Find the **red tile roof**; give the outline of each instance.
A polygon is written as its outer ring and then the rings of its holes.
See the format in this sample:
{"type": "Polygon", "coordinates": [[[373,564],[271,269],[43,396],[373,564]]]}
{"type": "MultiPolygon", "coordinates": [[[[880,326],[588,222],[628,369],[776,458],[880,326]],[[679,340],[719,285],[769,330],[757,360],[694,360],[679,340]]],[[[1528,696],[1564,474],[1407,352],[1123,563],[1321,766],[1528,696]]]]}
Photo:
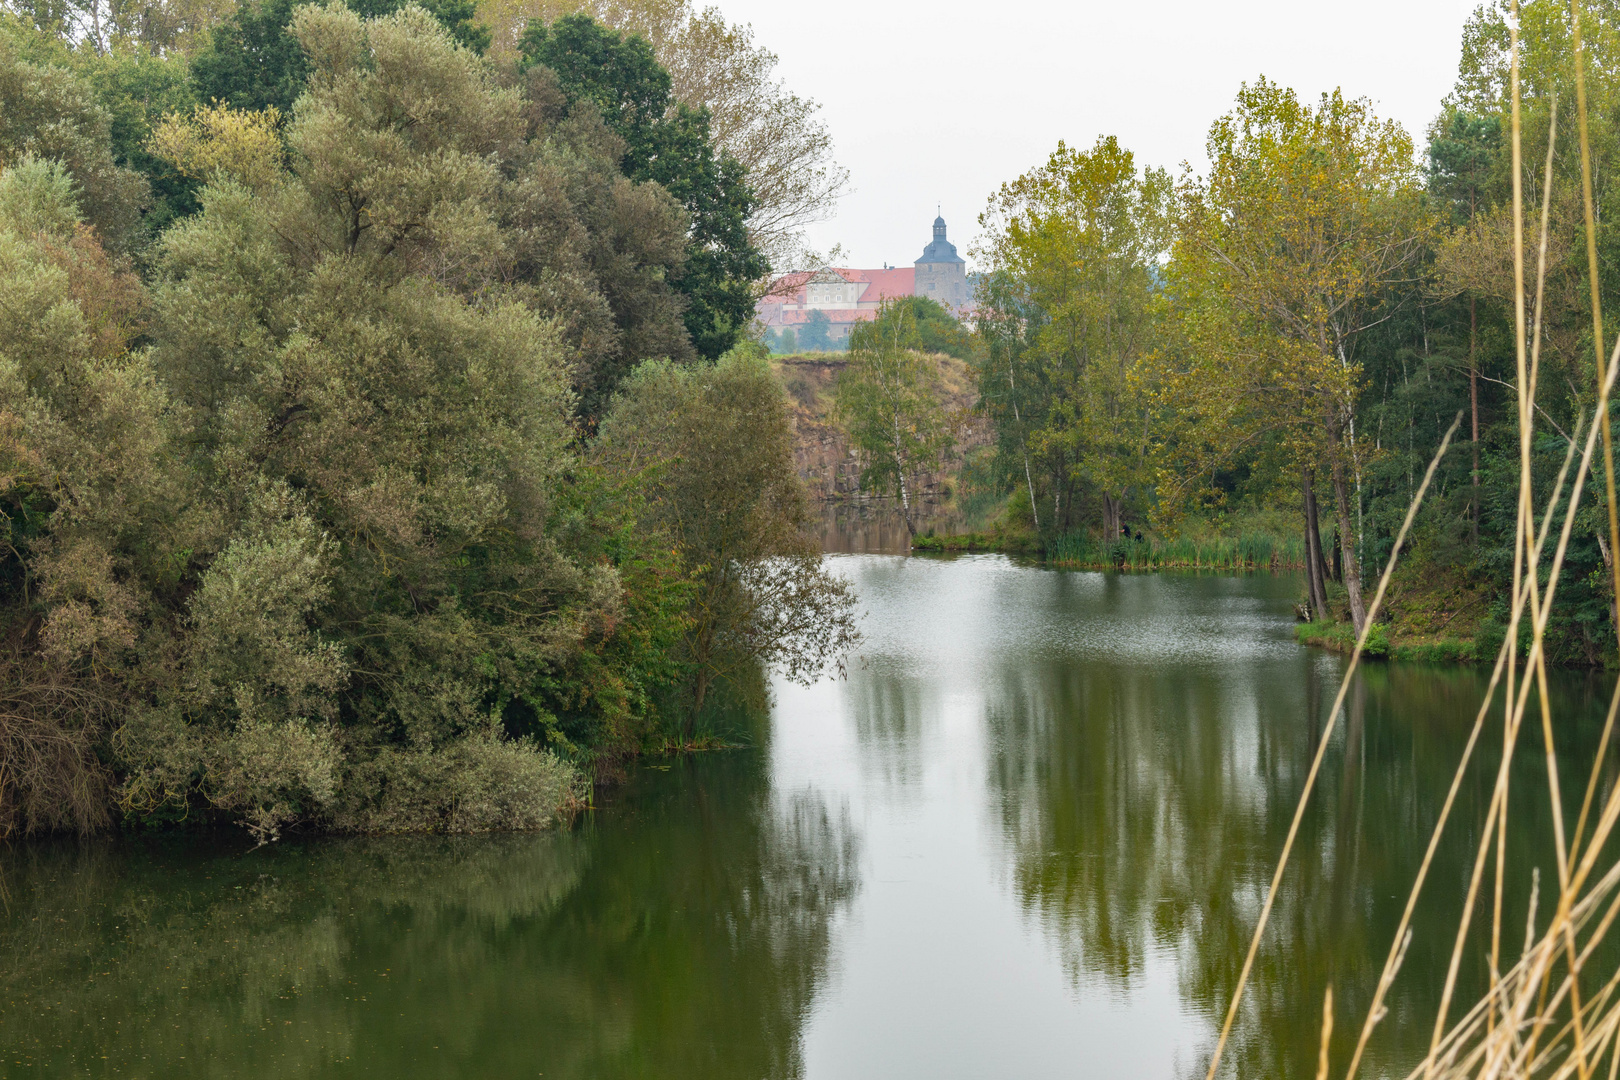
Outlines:
{"type": "MultiPolygon", "coordinates": [[[[869,286],[860,293],[857,303],[874,305],[883,300],[913,295],[915,286],[915,269],[911,267],[875,269],[828,268],[849,282],[867,282],[869,286]]],[[[785,304],[804,306],[806,302],[805,286],[815,274],[808,271],[796,271],[784,275],[773,282],[771,290],[759,303],[760,316],[770,322],[765,309],[785,304]]]]}
{"type": "Polygon", "coordinates": [[[840,274],[852,281],[864,281],[872,284],[860,295],[860,303],[875,303],[881,300],[913,295],[915,286],[915,269],[910,267],[870,270],[838,270],[840,274]]]}

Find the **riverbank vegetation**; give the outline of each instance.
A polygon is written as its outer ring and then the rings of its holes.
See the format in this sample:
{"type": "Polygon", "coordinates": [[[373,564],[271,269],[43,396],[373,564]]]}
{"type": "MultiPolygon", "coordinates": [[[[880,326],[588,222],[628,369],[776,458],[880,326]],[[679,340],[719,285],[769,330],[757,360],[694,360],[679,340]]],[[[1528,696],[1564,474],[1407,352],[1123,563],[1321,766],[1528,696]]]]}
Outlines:
{"type": "MultiPolygon", "coordinates": [[[[1507,621],[1521,468],[1511,251],[1514,168],[1508,131],[1507,10],[1487,5],[1469,19],[1457,81],[1428,130],[1415,134],[1376,114],[1370,100],[1335,91],[1311,102],[1261,76],[1209,127],[1207,174],[1146,168],[1113,136],[1082,149],[1061,143],[1046,161],[999,188],[981,218],[980,281],[971,323],[981,411],[993,430],[993,446],[962,468],[958,489],[996,507],[965,527],[1073,565],[1143,568],[1180,565],[1287,566],[1305,570],[1300,609],[1306,622],[1345,622],[1352,637],[1365,626],[1370,569],[1384,562],[1425,463],[1460,409],[1464,428],[1412,530],[1381,632],[1416,646],[1457,639],[1488,655],[1507,621]]],[[[1620,289],[1607,271],[1620,240],[1600,214],[1594,225],[1596,279],[1588,268],[1578,155],[1547,156],[1550,140],[1574,146],[1569,8],[1542,1],[1526,5],[1521,187],[1547,206],[1546,288],[1539,297],[1541,374],[1528,451],[1534,491],[1551,482],[1582,414],[1596,398],[1590,320],[1582,304],[1620,289]]],[[[1588,500],[1570,538],[1569,578],[1547,625],[1547,659],[1562,664],[1603,665],[1616,657],[1615,611],[1606,594],[1614,559],[1596,501],[1588,500]]],[[[1619,172],[1609,104],[1620,97],[1620,15],[1603,6],[1592,17],[1593,180],[1600,207],[1619,172]]],[[[850,368],[874,367],[883,357],[854,351],[850,368]]],[[[940,538],[923,547],[963,546],[940,538]]]]}
{"type": "Polygon", "coordinates": [[[467,5],[362,9],[263,2],[223,15],[183,44],[144,40],[145,24],[86,27],[99,6],[0,15],[0,457],[0,834],[227,817],[269,840],[290,827],[379,832],[543,828],[644,747],[691,742],[722,685],[754,686],[761,663],[805,680],[839,664],[856,637],[851,598],[806,541],[805,499],[792,470],[789,406],[760,349],[742,335],[764,262],[747,171],[710,128],[714,114],[679,100],[649,44],[576,14],[524,25],[504,62],[479,55],[492,38],[467,5]]]}

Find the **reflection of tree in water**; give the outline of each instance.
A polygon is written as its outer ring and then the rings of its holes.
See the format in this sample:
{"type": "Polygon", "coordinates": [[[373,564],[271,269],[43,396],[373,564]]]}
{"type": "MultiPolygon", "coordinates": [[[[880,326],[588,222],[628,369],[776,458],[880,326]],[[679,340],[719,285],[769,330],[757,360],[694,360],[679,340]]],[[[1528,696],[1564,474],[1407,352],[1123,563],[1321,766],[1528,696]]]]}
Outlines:
{"type": "MultiPolygon", "coordinates": [[[[1051,938],[1073,980],[1128,990],[1154,949],[1173,955],[1187,1007],[1207,1018],[1211,1035],[1223,1015],[1337,682],[1338,662],[1303,654],[1299,663],[1229,671],[1101,667],[1063,660],[1010,667],[990,691],[991,781],[1017,896],[1051,938]]],[[[1347,1058],[1484,687],[1480,673],[1374,665],[1353,690],[1276,905],[1223,1071],[1233,1075],[1311,1075],[1315,1070],[1323,990],[1332,982],[1336,1006],[1335,1059],[1347,1058]]],[[[1499,752],[1487,747],[1463,792],[1414,922],[1414,939],[1371,1050],[1371,1073],[1410,1065],[1425,1049],[1499,752]]],[[[1550,857],[1544,762],[1538,736],[1517,757],[1510,844],[1520,876],[1550,857]]],[[[1564,775],[1585,777],[1607,692],[1570,676],[1559,681],[1558,715],[1584,718],[1564,731],[1564,775]]],[[[1484,987],[1483,935],[1461,972],[1469,1001],[1484,987]]],[[[1517,881],[1508,923],[1522,928],[1527,881],[1517,881]]]]}
{"type": "Polygon", "coordinates": [[[918,676],[913,665],[891,657],[877,656],[851,667],[844,692],[846,713],[854,718],[861,767],[889,794],[915,788],[923,774],[922,732],[924,712],[938,707],[937,683],[918,676]]]}
{"type": "Polygon", "coordinates": [[[800,1024],[827,964],[830,920],[854,892],[854,841],[847,824],[812,798],[772,799],[748,754],[674,766],[680,776],[576,835],[338,841],[208,857],[170,846],[61,845],[20,849],[4,863],[8,904],[0,928],[0,1061],[25,1061],[44,1072],[112,1071],[170,1075],[250,1071],[256,1076],[411,1075],[442,1066],[466,1075],[616,1076],[793,1075],[800,1024]]]}
{"type": "Polygon", "coordinates": [[[832,919],[853,896],[856,885],[856,839],[848,820],[808,793],[775,798],[765,784],[758,755],[738,754],[676,763],[655,799],[640,799],[612,817],[597,840],[592,870],[552,918],[549,933],[536,941],[535,963],[575,979],[569,997],[583,1038],[560,1068],[566,1076],[716,1077],[723,1076],[792,1077],[800,1074],[799,1031],[827,967],[832,919]]]}

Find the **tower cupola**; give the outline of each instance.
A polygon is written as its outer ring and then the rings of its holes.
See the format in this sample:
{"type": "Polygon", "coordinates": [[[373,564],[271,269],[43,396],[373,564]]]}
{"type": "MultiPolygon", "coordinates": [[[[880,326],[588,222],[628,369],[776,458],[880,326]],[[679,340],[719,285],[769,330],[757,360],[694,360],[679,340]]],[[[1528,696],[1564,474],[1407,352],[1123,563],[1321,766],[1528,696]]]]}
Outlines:
{"type": "Polygon", "coordinates": [[[916,264],[962,264],[963,260],[959,257],[954,246],[947,239],[946,223],[942,216],[937,216],[933,223],[932,232],[932,241],[925,249],[920,258],[916,260],[916,264]]]}

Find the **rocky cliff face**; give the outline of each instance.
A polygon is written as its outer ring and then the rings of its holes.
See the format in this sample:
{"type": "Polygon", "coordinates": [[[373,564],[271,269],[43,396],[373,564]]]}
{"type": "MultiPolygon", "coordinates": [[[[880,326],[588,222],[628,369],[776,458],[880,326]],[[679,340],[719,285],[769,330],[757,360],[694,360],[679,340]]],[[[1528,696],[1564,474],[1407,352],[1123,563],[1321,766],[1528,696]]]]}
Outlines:
{"type": "MultiPolygon", "coordinates": [[[[776,357],[773,363],[795,407],[795,464],[812,497],[826,501],[855,501],[886,497],[860,491],[861,462],[842,431],[830,421],[837,380],[849,363],[840,353],[776,357]]],[[[939,356],[942,397],[957,431],[955,451],[949,453],[942,471],[926,473],[917,480],[919,502],[942,502],[953,489],[963,456],[973,448],[990,444],[989,424],[972,410],[976,400],[972,371],[965,362],[946,356],[939,356]]]]}

